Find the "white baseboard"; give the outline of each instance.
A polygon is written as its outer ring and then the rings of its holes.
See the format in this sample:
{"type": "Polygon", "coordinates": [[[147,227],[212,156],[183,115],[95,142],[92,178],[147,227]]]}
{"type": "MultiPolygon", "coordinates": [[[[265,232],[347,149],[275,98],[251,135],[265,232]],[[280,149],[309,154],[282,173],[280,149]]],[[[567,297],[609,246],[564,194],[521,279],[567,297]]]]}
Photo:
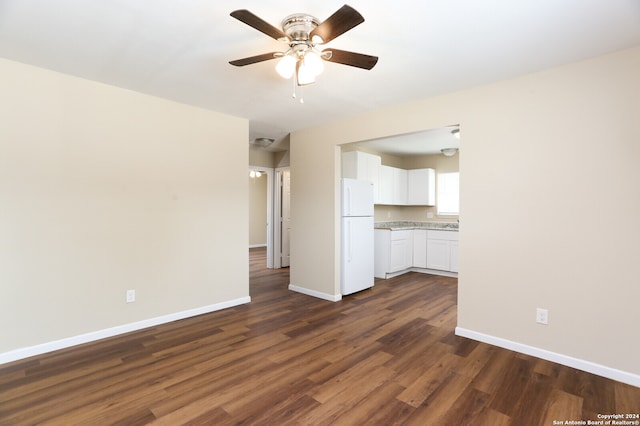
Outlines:
{"type": "Polygon", "coordinates": [[[376,275],[375,278],[388,279],[396,277],[405,274],[409,272],[414,272],[426,274],[458,278],[458,273],[454,272],[438,270],[424,268],[412,267],[397,272],[387,273],[382,274],[382,276],[376,275]]]}
{"type": "Polygon", "coordinates": [[[640,375],[623,371],[588,361],[557,353],[485,334],[459,327],[456,327],[455,334],[459,336],[464,337],[521,353],[554,362],[607,378],[635,386],[640,388],[640,375]]]}
{"type": "Polygon", "coordinates": [[[252,248],[266,248],[267,246],[267,244],[256,244],[252,245],[249,245],[250,250],[252,248]]]}
{"type": "Polygon", "coordinates": [[[296,286],[291,284],[289,284],[288,288],[289,290],[318,298],[334,302],[340,301],[342,298],[342,294],[333,295],[301,287],[296,286]]]}
{"type": "Polygon", "coordinates": [[[18,349],[3,353],[0,353],[0,365],[38,355],[110,337],[166,323],[220,310],[251,302],[250,296],[241,298],[237,299],[166,315],[97,331],[62,339],[33,346],[18,349]]]}

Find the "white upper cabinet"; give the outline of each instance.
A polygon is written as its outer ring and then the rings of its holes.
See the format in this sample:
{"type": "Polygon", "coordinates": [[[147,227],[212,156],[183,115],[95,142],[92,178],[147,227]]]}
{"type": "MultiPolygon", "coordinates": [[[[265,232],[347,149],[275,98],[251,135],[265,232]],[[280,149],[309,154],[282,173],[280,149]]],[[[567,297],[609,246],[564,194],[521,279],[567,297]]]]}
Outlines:
{"type": "Polygon", "coordinates": [[[342,177],[369,181],[373,183],[374,187],[374,203],[379,203],[380,193],[379,187],[380,181],[381,157],[372,154],[356,151],[342,153],[342,177]]]}
{"type": "Polygon", "coordinates": [[[390,166],[382,165],[380,156],[358,151],[351,151],[342,153],[342,177],[370,181],[374,184],[374,204],[397,205],[428,206],[435,206],[435,170],[430,168],[407,170],[390,166]]]}
{"type": "Polygon", "coordinates": [[[380,169],[380,196],[377,204],[400,205],[425,206],[431,206],[435,205],[435,170],[429,168],[408,170],[382,165],[380,169]]]}
{"type": "Polygon", "coordinates": [[[435,205],[435,170],[430,168],[425,168],[423,169],[413,169],[407,171],[407,205],[420,206],[431,206],[435,205]]]}
{"type": "Polygon", "coordinates": [[[382,165],[380,169],[380,176],[379,197],[378,204],[384,204],[389,205],[393,204],[394,184],[394,168],[389,166],[382,165]]]}
{"type": "Polygon", "coordinates": [[[408,175],[407,170],[397,168],[393,168],[393,205],[407,205],[407,197],[408,193],[407,188],[407,177],[408,175]]]}
{"type": "Polygon", "coordinates": [[[383,165],[380,169],[380,197],[377,204],[398,205],[407,205],[407,170],[383,165]]]}

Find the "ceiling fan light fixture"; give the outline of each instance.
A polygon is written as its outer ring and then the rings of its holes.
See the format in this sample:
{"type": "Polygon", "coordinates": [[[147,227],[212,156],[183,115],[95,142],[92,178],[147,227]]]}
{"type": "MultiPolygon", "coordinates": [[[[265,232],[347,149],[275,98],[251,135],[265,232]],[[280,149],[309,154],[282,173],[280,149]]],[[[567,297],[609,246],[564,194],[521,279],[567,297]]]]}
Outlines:
{"type": "Polygon", "coordinates": [[[307,50],[300,50],[296,52],[290,51],[279,60],[276,66],[276,72],[285,79],[290,79],[296,72],[297,83],[301,86],[315,82],[315,77],[322,73],[324,69],[324,61],[320,54],[311,49],[307,50]]]}
{"type": "Polygon", "coordinates": [[[314,71],[311,66],[307,65],[303,59],[298,60],[297,75],[297,83],[301,86],[310,84],[315,82],[315,75],[314,71]]]}
{"type": "Polygon", "coordinates": [[[305,67],[308,67],[313,75],[316,76],[320,75],[324,71],[324,66],[323,59],[317,53],[312,50],[308,50],[304,55],[303,60],[305,67]]]}
{"type": "Polygon", "coordinates": [[[278,62],[276,66],[276,70],[278,74],[282,77],[286,79],[290,79],[295,71],[296,65],[296,60],[293,56],[289,55],[284,55],[278,62]]]}

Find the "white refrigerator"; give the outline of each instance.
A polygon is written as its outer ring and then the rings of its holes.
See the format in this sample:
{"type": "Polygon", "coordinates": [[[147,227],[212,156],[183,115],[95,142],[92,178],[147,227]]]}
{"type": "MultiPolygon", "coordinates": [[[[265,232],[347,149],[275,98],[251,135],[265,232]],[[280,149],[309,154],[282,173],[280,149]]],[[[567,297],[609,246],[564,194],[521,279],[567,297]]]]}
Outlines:
{"type": "Polygon", "coordinates": [[[373,216],[374,212],[373,183],[368,181],[344,178],[342,182],[341,225],[341,295],[348,295],[374,286],[374,221],[373,216]]]}

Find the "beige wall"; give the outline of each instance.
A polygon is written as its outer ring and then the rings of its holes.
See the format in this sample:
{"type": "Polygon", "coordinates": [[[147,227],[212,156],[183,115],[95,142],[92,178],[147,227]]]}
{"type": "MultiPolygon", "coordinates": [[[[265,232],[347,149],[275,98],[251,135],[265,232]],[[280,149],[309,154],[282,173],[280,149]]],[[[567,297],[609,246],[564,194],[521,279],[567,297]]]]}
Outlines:
{"type": "Polygon", "coordinates": [[[248,148],[248,121],[0,59],[0,303],[1,353],[122,325],[248,297],[248,148]],[[125,290],[136,289],[137,302],[125,304],[125,290]]]}
{"type": "Polygon", "coordinates": [[[276,167],[275,166],[275,153],[265,150],[261,148],[249,145],[249,166],[272,168],[276,167]]]}
{"type": "Polygon", "coordinates": [[[249,177],[249,246],[262,246],[267,244],[267,174],[263,173],[260,177],[254,178],[249,177]]]}
{"type": "Polygon", "coordinates": [[[461,187],[461,211],[458,327],[479,333],[634,374],[640,374],[638,333],[640,289],[635,265],[638,256],[640,197],[640,125],[640,47],[622,52],[472,89],[391,108],[293,133],[291,139],[292,207],[291,284],[327,295],[339,295],[339,234],[338,209],[340,144],[460,123],[463,147],[460,159],[461,187]],[[549,309],[550,325],[544,326],[534,323],[536,306],[549,309]],[[600,220],[608,213],[607,222],[600,220]]]}
{"type": "MultiPolygon", "coordinates": [[[[402,157],[403,163],[403,168],[408,169],[428,168],[432,168],[436,170],[436,172],[455,172],[459,171],[459,163],[460,153],[453,155],[455,156],[448,157],[441,154],[435,155],[424,155],[408,156],[402,157]]],[[[384,159],[383,160],[383,164],[385,164],[384,159]]]]}
{"type": "Polygon", "coordinates": [[[249,166],[273,168],[286,167],[290,167],[290,162],[289,151],[281,151],[273,152],[254,146],[249,146],[249,166]]]}

